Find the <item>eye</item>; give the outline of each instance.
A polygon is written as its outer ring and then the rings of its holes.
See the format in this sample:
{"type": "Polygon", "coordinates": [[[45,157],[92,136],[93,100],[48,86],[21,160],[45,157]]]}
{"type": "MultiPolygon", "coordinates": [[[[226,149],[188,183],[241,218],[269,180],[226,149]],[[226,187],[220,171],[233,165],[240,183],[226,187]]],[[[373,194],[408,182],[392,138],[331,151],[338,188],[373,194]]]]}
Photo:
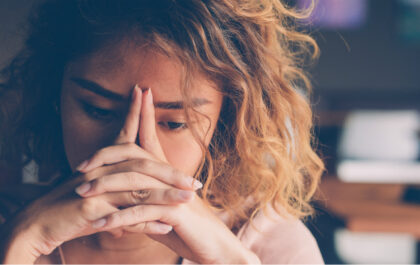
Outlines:
{"type": "Polygon", "coordinates": [[[161,121],[163,122],[158,122],[158,124],[171,131],[177,131],[182,130],[187,128],[187,124],[185,123],[177,122],[167,121],[165,122],[161,121]]]}
{"type": "Polygon", "coordinates": [[[96,107],[92,105],[82,102],[82,106],[84,110],[88,115],[94,119],[104,121],[110,121],[115,118],[116,118],[117,115],[116,115],[115,111],[99,108],[96,107]]]}

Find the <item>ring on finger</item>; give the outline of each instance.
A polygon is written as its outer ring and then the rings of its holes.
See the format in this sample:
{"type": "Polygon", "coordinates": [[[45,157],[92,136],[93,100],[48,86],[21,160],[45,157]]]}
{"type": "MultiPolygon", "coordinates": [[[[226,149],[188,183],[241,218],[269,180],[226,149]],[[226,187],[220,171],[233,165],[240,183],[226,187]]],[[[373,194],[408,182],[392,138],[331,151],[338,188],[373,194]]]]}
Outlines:
{"type": "Polygon", "coordinates": [[[133,197],[140,202],[143,202],[147,200],[151,195],[151,190],[135,190],[131,191],[133,197]]]}

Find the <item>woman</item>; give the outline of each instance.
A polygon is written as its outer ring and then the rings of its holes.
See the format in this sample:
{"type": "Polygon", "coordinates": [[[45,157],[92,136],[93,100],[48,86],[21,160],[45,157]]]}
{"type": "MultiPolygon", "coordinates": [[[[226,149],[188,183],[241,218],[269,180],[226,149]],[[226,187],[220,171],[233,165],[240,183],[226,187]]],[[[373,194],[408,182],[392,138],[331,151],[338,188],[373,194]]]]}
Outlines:
{"type": "MultiPolygon", "coordinates": [[[[1,89],[2,140],[1,147],[3,168],[12,173],[14,164],[20,170],[31,161],[37,162],[37,182],[48,183],[49,190],[27,203],[3,225],[3,263],[294,263],[323,263],[313,237],[299,220],[313,213],[309,201],[316,189],[324,165],[311,147],[311,110],[305,97],[297,91],[297,86],[310,89],[307,77],[300,67],[306,55],[317,56],[317,47],[312,38],[295,30],[290,22],[304,16],[277,1],[195,0],[123,1],[74,0],[70,1],[46,1],[32,18],[26,46],[3,72],[4,82],[1,89]]],[[[23,178],[15,176],[7,178],[20,182],[23,178]]]]}

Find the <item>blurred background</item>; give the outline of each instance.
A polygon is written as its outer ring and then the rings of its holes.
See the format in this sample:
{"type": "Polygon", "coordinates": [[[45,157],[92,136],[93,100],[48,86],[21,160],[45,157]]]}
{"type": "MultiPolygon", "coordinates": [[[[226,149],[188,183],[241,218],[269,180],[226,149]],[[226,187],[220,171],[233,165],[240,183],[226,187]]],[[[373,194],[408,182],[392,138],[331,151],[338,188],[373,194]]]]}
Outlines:
{"type": "MultiPolygon", "coordinates": [[[[420,113],[420,0],[319,0],[306,29],[310,30],[320,46],[321,54],[319,62],[310,69],[314,83],[312,102],[316,117],[319,152],[327,164],[327,171],[323,177],[315,205],[318,210],[317,216],[306,223],[317,239],[326,263],[383,263],[420,264],[420,113]]],[[[306,0],[287,1],[298,8],[306,6],[311,2],[306,0]]]]}
{"type": "MultiPolygon", "coordinates": [[[[319,153],[326,163],[327,168],[314,204],[318,214],[306,222],[317,240],[326,263],[344,264],[349,263],[402,263],[409,264],[420,263],[420,60],[420,0],[317,0],[317,6],[310,20],[311,26],[306,26],[321,47],[320,61],[309,69],[315,87],[311,96],[316,120],[315,132],[318,140],[319,153]]],[[[23,33],[22,24],[32,5],[40,0],[0,0],[0,67],[4,65],[21,47],[23,33]]],[[[306,7],[311,0],[287,0],[288,4],[297,7],[306,7]]]]}

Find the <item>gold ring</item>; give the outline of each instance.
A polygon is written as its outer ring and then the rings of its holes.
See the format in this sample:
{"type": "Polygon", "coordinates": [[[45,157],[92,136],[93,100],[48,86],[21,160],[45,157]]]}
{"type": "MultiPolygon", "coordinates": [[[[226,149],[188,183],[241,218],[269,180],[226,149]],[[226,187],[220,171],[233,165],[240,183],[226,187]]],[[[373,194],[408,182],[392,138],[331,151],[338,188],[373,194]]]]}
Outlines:
{"type": "Polygon", "coordinates": [[[131,191],[132,196],[137,200],[137,201],[142,202],[146,201],[150,196],[151,194],[151,190],[135,190],[131,191]]]}

